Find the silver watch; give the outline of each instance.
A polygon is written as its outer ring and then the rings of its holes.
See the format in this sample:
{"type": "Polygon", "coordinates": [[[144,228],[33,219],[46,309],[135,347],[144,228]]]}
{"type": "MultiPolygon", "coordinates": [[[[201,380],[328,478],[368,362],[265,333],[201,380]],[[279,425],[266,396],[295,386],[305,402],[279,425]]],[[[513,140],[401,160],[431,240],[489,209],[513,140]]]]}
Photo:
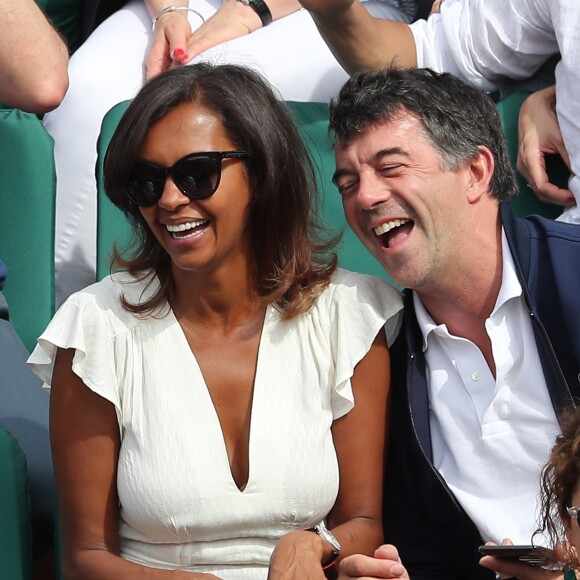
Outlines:
{"type": "Polygon", "coordinates": [[[312,531],[318,534],[330,547],[332,551],[332,555],[327,560],[322,563],[323,569],[328,568],[334,564],[339,556],[341,551],[341,545],[335,536],[328,529],[323,520],[321,523],[310,528],[308,528],[308,531],[312,531]]]}

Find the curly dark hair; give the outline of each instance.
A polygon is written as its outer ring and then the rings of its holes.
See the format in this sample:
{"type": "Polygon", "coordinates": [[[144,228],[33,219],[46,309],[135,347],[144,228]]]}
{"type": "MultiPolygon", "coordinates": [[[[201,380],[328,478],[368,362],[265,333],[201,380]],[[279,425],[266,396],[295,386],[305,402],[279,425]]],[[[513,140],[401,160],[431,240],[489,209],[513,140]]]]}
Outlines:
{"type": "Polygon", "coordinates": [[[149,128],[174,109],[186,103],[199,103],[219,117],[237,148],[250,154],[245,166],[253,187],[248,223],[255,267],[255,281],[259,297],[268,302],[276,304],[285,320],[307,310],[316,296],[324,290],[336,268],[337,258],[332,250],[337,240],[329,236],[316,220],[318,202],[315,170],[308,152],[284,104],[260,75],[244,66],[200,63],[170,70],[147,82],[125,112],[112,138],[104,161],[104,184],[107,195],[115,205],[123,211],[133,225],[134,238],[127,258],[115,251],[114,264],[142,278],[154,272],[162,285],[150,300],[135,305],[124,303],[125,308],[137,313],[151,313],[171,299],[173,288],[170,259],[148,227],[139,209],[126,195],[126,185],[149,128]]]}
{"type": "MultiPolygon", "coordinates": [[[[534,532],[534,537],[541,534],[548,536],[551,545],[555,546],[561,541],[566,539],[565,530],[568,522],[573,526],[566,508],[571,506],[571,500],[580,483],[580,407],[564,411],[560,419],[560,425],[563,432],[557,438],[541,476],[541,509],[538,529],[534,532]]],[[[579,569],[578,558],[574,551],[566,548],[569,544],[564,544],[564,548],[558,550],[558,559],[565,562],[567,567],[573,569],[579,569]]]]}

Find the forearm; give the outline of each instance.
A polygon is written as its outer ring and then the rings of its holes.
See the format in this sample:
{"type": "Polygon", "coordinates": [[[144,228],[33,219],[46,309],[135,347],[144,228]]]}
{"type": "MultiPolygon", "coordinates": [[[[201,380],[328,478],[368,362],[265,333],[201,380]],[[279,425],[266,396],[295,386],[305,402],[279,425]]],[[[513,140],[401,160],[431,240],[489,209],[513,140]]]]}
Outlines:
{"type": "Polygon", "coordinates": [[[394,64],[405,67],[417,67],[416,51],[412,33],[408,25],[403,23],[374,17],[369,14],[357,1],[345,8],[325,13],[310,12],[322,36],[343,68],[350,73],[365,69],[378,69],[387,67],[394,64]]]}
{"type": "Polygon", "coordinates": [[[301,6],[298,0],[265,0],[266,3],[272,14],[273,20],[277,20],[295,12],[301,8],[301,6]]]}
{"type": "Polygon", "coordinates": [[[11,105],[30,112],[43,113],[55,108],[61,101],[68,87],[68,50],[60,36],[33,1],[14,2],[10,0],[0,0],[0,23],[3,31],[0,37],[0,99],[11,105]]]}
{"type": "MultiPolygon", "coordinates": [[[[145,5],[152,19],[158,16],[161,11],[165,8],[172,6],[181,7],[188,7],[189,5],[188,0],[144,0],[145,5]]],[[[182,13],[187,17],[187,13],[186,11],[182,13]]]]}
{"type": "Polygon", "coordinates": [[[353,554],[359,554],[372,555],[374,552],[384,541],[382,522],[380,518],[354,518],[334,527],[332,517],[329,517],[329,525],[333,533],[337,538],[341,544],[341,559],[353,554]]]}

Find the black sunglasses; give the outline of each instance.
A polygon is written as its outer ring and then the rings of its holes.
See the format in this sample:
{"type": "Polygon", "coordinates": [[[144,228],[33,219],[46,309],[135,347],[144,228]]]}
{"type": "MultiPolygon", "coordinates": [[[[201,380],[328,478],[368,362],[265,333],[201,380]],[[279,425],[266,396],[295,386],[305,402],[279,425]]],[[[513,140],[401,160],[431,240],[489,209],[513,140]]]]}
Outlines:
{"type": "Polygon", "coordinates": [[[126,185],[126,193],[129,199],[139,207],[149,207],[158,203],[162,196],[167,177],[170,176],[174,183],[182,193],[191,199],[199,200],[208,198],[217,190],[221,177],[222,159],[242,159],[250,156],[244,151],[216,151],[214,152],[201,152],[190,154],[177,161],[173,166],[165,168],[146,161],[137,161],[132,169],[130,177],[126,185]]]}

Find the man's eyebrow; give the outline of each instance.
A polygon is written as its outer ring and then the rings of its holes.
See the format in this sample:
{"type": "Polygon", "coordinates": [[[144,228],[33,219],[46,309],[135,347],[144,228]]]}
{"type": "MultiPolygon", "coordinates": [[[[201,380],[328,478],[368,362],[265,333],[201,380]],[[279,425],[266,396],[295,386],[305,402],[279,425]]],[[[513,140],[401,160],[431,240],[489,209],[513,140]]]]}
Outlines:
{"type": "Polygon", "coordinates": [[[334,173],[331,179],[332,183],[337,186],[337,180],[344,175],[351,175],[354,173],[346,169],[337,169],[334,173]]]}
{"type": "Polygon", "coordinates": [[[373,156],[373,161],[377,161],[383,157],[393,155],[400,155],[408,158],[409,154],[406,150],[399,147],[392,147],[390,148],[386,148],[379,151],[373,156]]]}
{"type": "MultiPolygon", "coordinates": [[[[389,148],[381,149],[374,154],[371,159],[371,162],[376,162],[386,156],[397,155],[403,156],[407,158],[409,157],[409,153],[405,150],[399,147],[391,147],[389,148]]],[[[331,180],[336,186],[337,179],[345,175],[350,175],[354,173],[347,169],[337,169],[334,173],[331,180]]]]}

